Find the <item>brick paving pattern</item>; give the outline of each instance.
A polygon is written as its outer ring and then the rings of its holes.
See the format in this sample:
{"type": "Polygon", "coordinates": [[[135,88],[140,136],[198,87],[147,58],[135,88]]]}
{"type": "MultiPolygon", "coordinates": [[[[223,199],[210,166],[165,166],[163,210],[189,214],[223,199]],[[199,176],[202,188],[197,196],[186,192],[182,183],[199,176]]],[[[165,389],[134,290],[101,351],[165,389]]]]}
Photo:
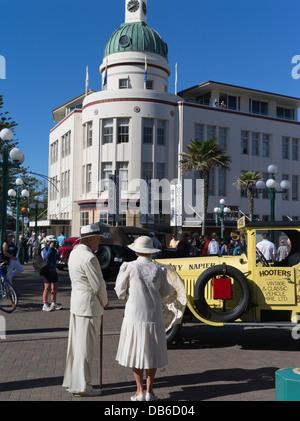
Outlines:
{"type": "MultiPolygon", "coordinates": [[[[131,369],[120,366],[115,359],[124,308],[124,304],[115,297],[113,281],[107,283],[110,305],[104,315],[103,396],[91,398],[74,397],[61,387],[66,356],[69,316],[70,292],[70,283],[67,272],[59,272],[59,289],[57,301],[64,306],[62,310],[53,312],[41,312],[43,283],[41,278],[34,271],[31,265],[25,265],[25,271],[14,279],[13,284],[20,296],[18,308],[11,315],[1,312],[0,316],[5,318],[6,328],[6,339],[0,339],[1,354],[0,363],[0,401],[76,401],[87,400],[113,402],[128,401],[135,392],[135,385],[131,369]]],[[[169,361],[167,367],[158,370],[155,382],[155,392],[162,401],[275,401],[275,371],[281,368],[300,366],[299,354],[300,340],[293,340],[290,328],[253,328],[231,327],[214,328],[204,325],[186,324],[183,328],[183,337],[180,342],[169,347],[168,355],[169,361]]],[[[96,350],[93,368],[93,385],[99,385],[99,345],[96,350]]]]}

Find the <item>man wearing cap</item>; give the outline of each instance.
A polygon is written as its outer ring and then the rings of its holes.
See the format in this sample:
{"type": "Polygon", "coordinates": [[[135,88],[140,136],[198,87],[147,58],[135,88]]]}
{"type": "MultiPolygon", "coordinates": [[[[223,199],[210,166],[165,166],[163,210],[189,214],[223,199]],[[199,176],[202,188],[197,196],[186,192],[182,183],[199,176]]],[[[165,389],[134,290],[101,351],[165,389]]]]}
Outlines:
{"type": "Polygon", "coordinates": [[[70,312],[69,338],[66,365],[63,384],[63,387],[68,388],[68,392],[74,395],[87,396],[97,396],[101,394],[101,389],[93,388],[91,384],[91,368],[95,346],[99,335],[101,324],[101,317],[104,311],[104,307],[109,306],[106,288],[99,262],[94,253],[97,250],[100,243],[100,230],[98,224],[92,224],[87,226],[82,227],[80,244],[74,247],[70,255],[68,266],[72,286],[70,312]]]}

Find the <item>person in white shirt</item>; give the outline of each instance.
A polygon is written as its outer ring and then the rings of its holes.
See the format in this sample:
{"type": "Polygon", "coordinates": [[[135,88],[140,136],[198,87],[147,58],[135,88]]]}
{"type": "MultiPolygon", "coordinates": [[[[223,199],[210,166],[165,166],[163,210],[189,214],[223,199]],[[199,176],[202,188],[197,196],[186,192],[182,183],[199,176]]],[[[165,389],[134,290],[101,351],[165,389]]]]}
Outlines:
{"type": "Polygon", "coordinates": [[[211,240],[208,247],[207,255],[212,256],[219,256],[220,253],[219,244],[217,240],[217,234],[215,233],[213,233],[211,237],[211,240]]]}
{"type": "Polygon", "coordinates": [[[262,235],[262,241],[258,243],[257,244],[256,246],[260,251],[268,262],[271,262],[276,260],[276,256],[277,252],[275,245],[275,244],[270,241],[269,240],[269,234],[265,231],[262,235]]]}

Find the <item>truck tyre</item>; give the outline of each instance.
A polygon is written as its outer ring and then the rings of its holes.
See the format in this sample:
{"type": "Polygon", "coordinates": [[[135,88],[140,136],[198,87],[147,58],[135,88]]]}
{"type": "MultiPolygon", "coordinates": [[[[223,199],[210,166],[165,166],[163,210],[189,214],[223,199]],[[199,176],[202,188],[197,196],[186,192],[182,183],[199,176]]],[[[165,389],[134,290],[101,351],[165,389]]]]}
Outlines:
{"type": "Polygon", "coordinates": [[[248,311],[251,297],[251,291],[249,283],[245,275],[235,268],[231,266],[216,265],[203,272],[199,277],[195,285],[194,294],[194,301],[198,310],[203,317],[209,320],[217,322],[232,322],[239,318],[248,311]],[[234,280],[239,286],[240,294],[240,298],[236,306],[226,311],[217,311],[208,304],[205,297],[205,288],[209,281],[217,277],[218,276],[226,276],[234,279],[234,280]]]}

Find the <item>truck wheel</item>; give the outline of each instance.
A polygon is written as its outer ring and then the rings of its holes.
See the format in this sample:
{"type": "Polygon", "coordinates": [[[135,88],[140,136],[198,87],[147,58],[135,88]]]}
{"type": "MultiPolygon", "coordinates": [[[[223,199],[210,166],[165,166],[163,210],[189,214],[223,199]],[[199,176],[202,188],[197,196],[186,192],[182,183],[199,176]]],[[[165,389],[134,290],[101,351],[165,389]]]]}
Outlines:
{"type": "Polygon", "coordinates": [[[203,317],[209,320],[217,322],[232,322],[239,318],[248,311],[251,297],[251,291],[249,283],[246,277],[237,269],[231,266],[216,265],[203,272],[199,277],[195,285],[194,294],[194,301],[198,310],[203,317]],[[208,304],[206,296],[211,296],[206,288],[208,285],[208,289],[212,287],[210,282],[216,277],[231,277],[233,281],[232,288],[232,296],[231,300],[225,300],[225,305],[220,307],[220,299],[216,300],[210,299],[208,304]]]}
{"type": "Polygon", "coordinates": [[[166,338],[168,346],[170,344],[181,337],[182,324],[181,323],[173,326],[166,332],[166,338]]]}
{"type": "Polygon", "coordinates": [[[110,265],[112,258],[112,252],[110,247],[105,245],[100,245],[96,255],[98,259],[102,270],[103,270],[107,269],[110,265]]]}

